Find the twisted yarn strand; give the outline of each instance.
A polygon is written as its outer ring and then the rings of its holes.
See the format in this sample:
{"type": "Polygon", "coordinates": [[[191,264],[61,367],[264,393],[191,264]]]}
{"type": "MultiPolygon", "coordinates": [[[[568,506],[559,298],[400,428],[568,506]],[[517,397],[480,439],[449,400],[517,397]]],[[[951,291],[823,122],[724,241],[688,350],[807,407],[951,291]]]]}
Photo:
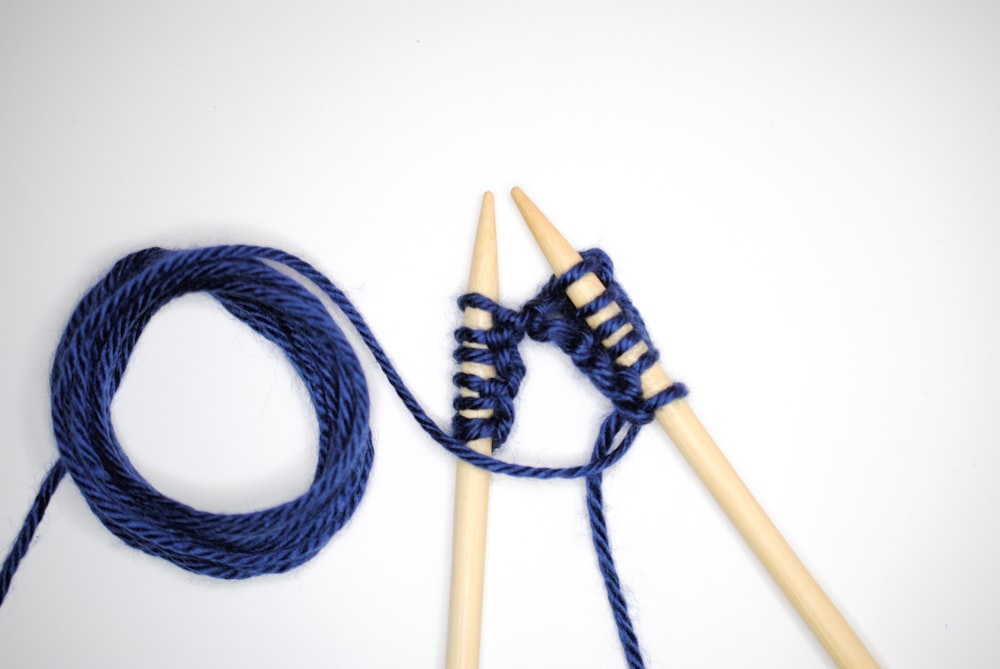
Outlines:
{"type": "Polygon", "coordinates": [[[278,249],[234,244],[186,250],[145,249],[124,257],[83,297],[72,314],[58,346],[50,377],[53,430],[60,456],[46,476],[0,571],[0,604],[7,595],[14,574],[63,475],[68,472],[97,518],[125,543],[193,572],[231,580],[286,571],[311,559],[352,516],[363,495],[374,457],[367,386],[360,362],[343,333],[307,284],[329,298],[351,323],[417,424],[447,451],[473,465],[503,475],[537,478],[585,478],[594,547],[629,668],[645,666],[612,556],[602,497],[602,472],[623,458],[658,407],[687,394],[680,383],[643,399],[638,376],[658,358],[639,315],[614,279],[610,260],[601,250],[584,251],[583,261],[561,277],[550,279],[535,297],[515,312],[479,295],[462,295],[458,306],[485,309],[494,317],[490,330],[461,327],[456,332],[455,362],[475,362],[496,367],[496,379],[461,373],[454,375],[455,384],[474,393],[456,395],[451,435],[438,426],[417,402],[355,306],[330,280],[306,262],[278,249]],[[239,515],[203,512],[159,493],[136,470],[116,440],[109,408],[142,330],[157,311],[173,299],[192,292],[207,292],[235,317],[281,348],[307,388],[319,424],[319,448],[313,483],[301,496],[271,508],[239,515]],[[470,449],[465,442],[491,436],[496,450],[507,439],[514,421],[514,400],[526,370],[517,348],[525,336],[560,347],[615,408],[602,424],[589,462],[571,467],[535,467],[506,462],[470,449]],[[566,286],[588,272],[595,272],[608,289],[591,303],[577,310],[565,295],[566,286]],[[614,300],[622,312],[593,331],[584,320],[614,300]],[[615,358],[641,340],[649,349],[631,368],[615,364],[615,358]],[[634,330],[608,350],[600,342],[628,322],[634,330]],[[466,418],[459,411],[488,408],[488,418],[466,418]]]}
{"type": "Polygon", "coordinates": [[[10,585],[13,575],[27,551],[31,541],[44,514],[50,500],[66,471],[61,461],[57,461],[46,475],[34,501],[0,571],[0,606],[2,604],[10,585]]]}

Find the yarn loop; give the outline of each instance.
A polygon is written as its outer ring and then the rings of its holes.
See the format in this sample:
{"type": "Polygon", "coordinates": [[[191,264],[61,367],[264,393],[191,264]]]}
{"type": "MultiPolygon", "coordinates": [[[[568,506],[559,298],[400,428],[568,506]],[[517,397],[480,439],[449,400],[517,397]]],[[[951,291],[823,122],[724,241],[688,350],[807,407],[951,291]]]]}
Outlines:
{"type": "Polygon", "coordinates": [[[79,303],[56,351],[51,378],[53,428],[62,460],[95,515],[109,530],[130,545],[193,572],[229,579],[286,571],[310,559],[348,519],[359,504],[373,460],[367,387],[357,356],[320,301],[299,282],[260,261],[269,257],[250,247],[217,247],[181,253],[152,249],[124,258],[79,303]],[[316,413],[319,437],[317,465],[311,487],[299,497],[267,510],[235,514],[216,514],[198,510],[158,493],[135,469],[116,439],[109,408],[140,332],[155,312],[175,297],[201,290],[215,298],[226,310],[282,349],[306,385],[316,413]]]}
{"type": "Polygon", "coordinates": [[[287,571],[311,559],[350,518],[362,499],[374,456],[369,417],[368,389],[361,364],[344,334],[311,288],[326,296],[346,316],[419,426],[433,439],[456,457],[497,474],[536,478],[586,478],[588,512],[598,561],[629,668],[644,666],[612,557],[603,511],[601,473],[624,456],[660,406],[686,395],[686,387],[677,383],[649,398],[643,397],[639,376],[658,359],[638,312],[614,278],[611,260],[600,250],[584,251],[582,261],[560,277],[553,277],[520,310],[512,310],[482,296],[468,293],[457,300],[460,308],[480,308],[493,316],[491,329],[457,328],[454,361],[493,365],[497,374],[488,380],[462,371],[452,377],[459,391],[450,435],[437,425],[419,405],[354,305],[332,282],[306,262],[278,249],[232,244],[186,250],[145,249],[124,257],[83,297],[72,314],[56,351],[50,379],[53,429],[60,456],[47,475],[0,572],[0,605],[59,481],[68,472],[97,518],[125,543],[193,572],[230,580],[287,571]],[[132,465],[115,436],[109,408],[142,330],[158,310],[172,300],[190,292],[207,292],[235,317],[281,348],[306,386],[317,417],[320,441],[313,483],[299,497],[265,510],[235,514],[216,514],[199,510],[159,493],[132,465]],[[470,449],[465,442],[487,437],[500,449],[514,424],[514,400],[527,371],[518,349],[524,337],[558,346],[615,407],[601,427],[589,462],[571,467],[534,467],[503,461],[470,449]],[[566,296],[566,287],[592,271],[608,288],[597,299],[577,309],[566,296]],[[585,319],[614,302],[621,311],[592,331],[585,319]],[[631,367],[623,367],[614,361],[640,341],[648,348],[631,367]],[[609,349],[600,343],[627,324],[632,329],[609,349]],[[478,410],[483,417],[464,417],[467,410],[478,410]]]}

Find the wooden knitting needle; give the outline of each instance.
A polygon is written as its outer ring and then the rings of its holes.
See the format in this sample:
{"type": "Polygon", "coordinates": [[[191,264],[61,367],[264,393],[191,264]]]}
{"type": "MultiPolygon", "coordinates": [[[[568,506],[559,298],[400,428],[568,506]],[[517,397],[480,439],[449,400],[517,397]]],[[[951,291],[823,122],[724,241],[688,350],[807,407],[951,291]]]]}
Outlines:
{"type": "MultiPolygon", "coordinates": [[[[684,399],[679,399],[661,407],[656,414],[657,420],[806,623],[837,665],[843,668],[860,668],[879,667],[872,656],[795,554],[730,464],[684,399]]],[[[546,258],[557,276],[562,274],[583,259],[529,198],[515,186],[512,196],[546,258]]],[[[605,287],[594,273],[589,273],[567,288],[568,295],[577,308],[587,304],[602,293],[605,287]]],[[[643,395],[648,398],[669,386],[671,381],[660,364],[656,363],[641,376],[643,395]]],[[[587,319],[593,329],[621,310],[613,303],[587,319]]],[[[632,365],[647,348],[641,342],[621,356],[616,362],[625,366],[632,365]]],[[[610,347],[623,336],[631,326],[625,326],[602,343],[610,347]]]]}
{"type": "MultiPolygon", "coordinates": [[[[450,669],[476,669],[479,665],[485,562],[486,533],[490,474],[486,471],[459,460],[457,466],[453,537],[452,567],[446,667],[450,669]]],[[[475,242],[467,291],[495,300],[499,299],[498,264],[493,195],[488,191],[484,196],[475,242]]],[[[481,329],[492,328],[492,317],[488,312],[471,307],[465,309],[464,320],[466,327],[481,329]]],[[[489,379],[495,376],[495,367],[471,362],[462,362],[462,372],[489,379]]],[[[469,447],[483,454],[492,453],[492,440],[488,437],[468,442],[469,447]]],[[[490,417],[492,410],[462,410],[462,415],[469,417],[490,417]]],[[[462,388],[458,391],[465,396],[475,396],[474,392],[462,388]]],[[[469,346],[483,346],[476,344],[465,344],[469,346]]]]}

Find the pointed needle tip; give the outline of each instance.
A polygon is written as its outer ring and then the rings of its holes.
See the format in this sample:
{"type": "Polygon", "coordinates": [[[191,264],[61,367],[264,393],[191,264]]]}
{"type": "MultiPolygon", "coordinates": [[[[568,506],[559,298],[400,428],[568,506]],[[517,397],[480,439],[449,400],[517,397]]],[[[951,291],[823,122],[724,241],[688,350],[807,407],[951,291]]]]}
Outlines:
{"type": "Polygon", "coordinates": [[[499,289],[497,247],[494,206],[492,193],[487,191],[484,196],[474,244],[468,287],[469,291],[477,293],[494,300],[499,299],[499,289]]]}
{"type": "Polygon", "coordinates": [[[514,187],[511,191],[511,195],[542,252],[557,275],[561,275],[583,259],[577,252],[559,232],[551,222],[519,187],[514,187]]]}

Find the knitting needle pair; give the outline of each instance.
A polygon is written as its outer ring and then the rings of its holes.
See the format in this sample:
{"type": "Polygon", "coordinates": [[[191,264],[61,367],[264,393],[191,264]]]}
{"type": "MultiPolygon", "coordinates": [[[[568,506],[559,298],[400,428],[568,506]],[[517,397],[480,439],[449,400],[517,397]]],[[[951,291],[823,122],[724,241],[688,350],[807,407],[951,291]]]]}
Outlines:
{"type": "MultiPolygon", "coordinates": [[[[838,667],[847,669],[879,667],[876,662],[838,610],[802,564],[683,398],[672,401],[656,411],[656,419],[838,667]]],[[[476,669],[479,664],[489,484],[489,473],[462,461],[457,464],[451,586],[446,669],[476,669]]],[[[494,206],[492,193],[485,193],[474,248],[468,291],[498,301],[499,289],[494,206]]],[[[559,277],[583,259],[528,197],[516,186],[511,195],[554,273],[559,277]]],[[[603,294],[605,287],[597,276],[590,272],[568,287],[567,295],[578,309],[603,294]]],[[[672,382],[658,361],[641,375],[642,394],[648,398],[669,387],[672,382]]],[[[492,326],[490,313],[467,307],[464,315],[466,327],[486,329],[492,326]]],[[[595,328],[621,312],[614,302],[587,319],[589,327],[595,328]]],[[[647,350],[641,341],[615,361],[624,367],[632,366],[647,350]]],[[[490,366],[463,361],[462,372],[491,379],[496,371],[490,366]]],[[[469,441],[469,447],[484,454],[492,452],[491,438],[469,441]]],[[[628,324],[601,343],[610,348],[630,331],[628,324]]]]}

